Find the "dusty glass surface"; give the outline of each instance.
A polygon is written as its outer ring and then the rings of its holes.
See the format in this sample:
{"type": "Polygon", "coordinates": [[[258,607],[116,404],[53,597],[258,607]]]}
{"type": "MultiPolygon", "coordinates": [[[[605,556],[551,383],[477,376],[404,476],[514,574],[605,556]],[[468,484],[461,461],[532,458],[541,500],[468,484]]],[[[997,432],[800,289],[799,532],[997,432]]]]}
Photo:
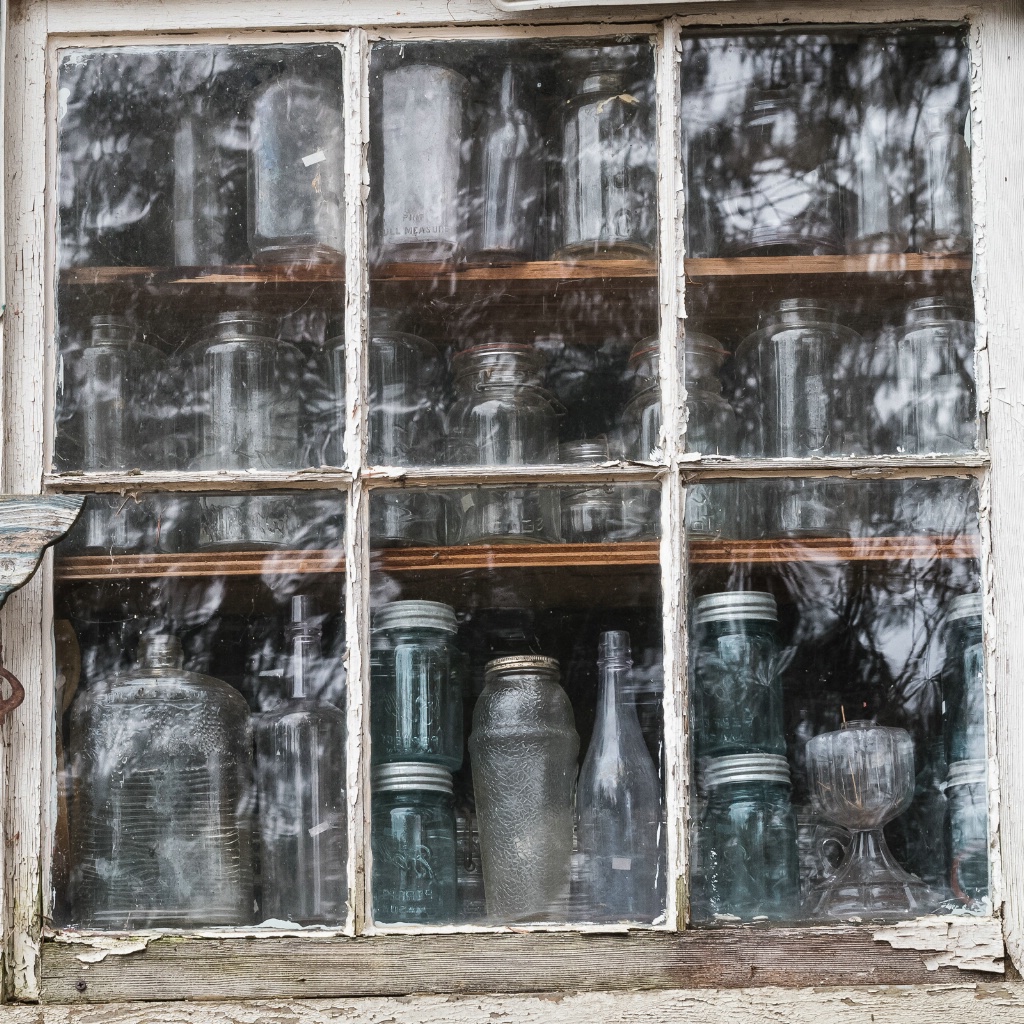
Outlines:
{"type": "MultiPolygon", "coordinates": [[[[658,508],[637,485],[578,489],[535,487],[429,491],[424,496],[446,511],[447,546],[394,547],[372,534],[371,734],[375,920],[388,922],[493,923],[560,921],[655,921],[664,913],[665,885],[662,758],[661,604],[656,517],[641,520],[637,509],[658,508]],[[496,510],[486,522],[520,524],[526,509],[544,510],[549,533],[465,533],[464,519],[479,523],[478,508],[496,510]],[[558,509],[568,506],[598,509],[586,537],[560,537],[558,509]],[[425,838],[419,861],[408,856],[411,821],[425,838]],[[628,514],[637,532],[626,533],[628,514]]],[[[379,522],[376,506],[388,493],[371,495],[371,522],[379,522]]]]}
{"type": "Polygon", "coordinates": [[[335,323],[344,305],[344,128],[342,120],[342,53],[335,45],[191,46],[61,50],[58,74],[58,233],[56,421],[54,468],[60,471],[291,469],[341,463],[345,373],[334,352],[342,331],[335,323]]]}
{"type": "Polygon", "coordinates": [[[698,798],[691,849],[694,920],[702,924],[754,919],[811,920],[890,919],[932,913],[989,913],[983,791],[985,778],[984,681],[976,483],[958,478],[867,482],[818,478],[707,483],[699,490],[698,522],[707,504],[724,509],[727,535],[693,534],[689,547],[690,605],[690,682],[694,711],[693,741],[698,798]]]}
{"type": "Polygon", "coordinates": [[[970,171],[969,60],[966,36],[959,30],[908,29],[896,32],[772,33],[686,38],[682,46],[682,127],[686,184],[687,326],[727,350],[721,365],[707,374],[688,371],[690,450],[707,453],[710,431],[720,453],[754,457],[961,453],[977,447],[971,271],[972,225],[970,171]],[[731,405],[738,430],[723,433],[717,411],[700,403],[710,389],[731,405]]]}
{"type": "MultiPolygon", "coordinates": [[[[628,358],[634,345],[656,334],[656,151],[653,50],[648,40],[507,42],[375,43],[370,60],[370,246],[371,274],[369,462],[396,465],[522,465],[559,462],[559,443],[605,441],[612,458],[651,459],[651,452],[639,453],[626,427],[635,371],[628,358]]],[[[407,542],[430,543],[427,531],[414,529],[407,542]]],[[[415,508],[409,518],[417,521],[429,513],[415,508]]]]}
{"type": "Polygon", "coordinates": [[[251,924],[270,919],[301,925],[343,923],[346,911],[345,693],[343,588],[344,493],[302,491],[289,494],[90,496],[81,520],[55,551],[54,620],[57,657],[57,743],[58,799],[54,857],[54,919],[58,924],[107,929],[251,924]]]}

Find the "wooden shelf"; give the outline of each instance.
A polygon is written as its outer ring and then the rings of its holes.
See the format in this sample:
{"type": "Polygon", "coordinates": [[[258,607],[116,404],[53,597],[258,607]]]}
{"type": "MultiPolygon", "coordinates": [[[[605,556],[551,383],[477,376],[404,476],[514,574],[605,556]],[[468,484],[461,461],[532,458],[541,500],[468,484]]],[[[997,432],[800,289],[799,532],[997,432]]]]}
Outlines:
{"type": "MultiPolygon", "coordinates": [[[[384,549],[372,552],[371,565],[375,571],[399,573],[455,573],[508,569],[563,570],[627,569],[658,566],[660,545],[655,540],[625,543],[480,546],[384,549]]],[[[333,574],[345,571],[344,558],[339,550],[200,552],[176,554],[136,554],[58,558],[55,564],[55,578],[62,582],[94,580],[333,574]]],[[[690,562],[700,564],[868,561],[912,561],[942,559],[973,559],[979,557],[979,541],[970,537],[921,537],[821,538],[802,540],[694,541],[689,544],[690,562]]]]}

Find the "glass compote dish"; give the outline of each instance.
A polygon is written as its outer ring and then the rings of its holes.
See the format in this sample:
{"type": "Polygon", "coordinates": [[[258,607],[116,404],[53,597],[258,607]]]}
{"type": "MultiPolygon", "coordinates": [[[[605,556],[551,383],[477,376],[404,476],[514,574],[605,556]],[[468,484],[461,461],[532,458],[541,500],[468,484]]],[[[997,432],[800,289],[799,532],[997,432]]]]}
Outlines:
{"type": "Polygon", "coordinates": [[[810,890],[804,908],[809,917],[843,919],[853,918],[882,919],[904,918],[934,912],[944,895],[900,867],[888,849],[882,827],[906,811],[913,800],[915,772],[912,738],[907,731],[856,720],[837,731],[820,734],[807,743],[807,769],[812,796],[822,816],[852,833],[852,840],[838,869],[810,890]]]}

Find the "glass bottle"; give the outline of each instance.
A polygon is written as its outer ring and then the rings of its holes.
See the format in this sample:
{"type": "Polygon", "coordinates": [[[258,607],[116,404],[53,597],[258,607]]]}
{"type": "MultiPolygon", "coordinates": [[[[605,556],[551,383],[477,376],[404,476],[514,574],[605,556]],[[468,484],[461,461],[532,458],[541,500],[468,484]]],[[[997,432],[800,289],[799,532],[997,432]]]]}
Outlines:
{"type": "Polygon", "coordinates": [[[978,594],[959,595],[951,602],[946,622],[945,659],[942,675],[943,722],[947,760],[950,764],[962,761],[984,761],[987,755],[985,700],[985,679],[982,616],[982,596],[978,594]]]}
{"type": "Polygon", "coordinates": [[[627,79],[628,68],[640,56],[637,46],[573,49],[564,54],[565,61],[578,67],[563,114],[561,202],[562,212],[562,258],[609,257],[613,258],[650,257],[654,250],[657,219],[655,137],[646,93],[627,79]]]}
{"type": "Polygon", "coordinates": [[[785,743],[782,688],[779,673],[779,651],[776,602],[772,594],[752,591],[729,591],[702,596],[697,601],[694,615],[696,638],[693,677],[695,712],[695,746],[698,756],[713,757],[744,753],[785,754],[785,743]]]}
{"type": "Polygon", "coordinates": [[[480,848],[479,834],[474,813],[464,809],[456,814],[456,830],[458,861],[457,866],[457,884],[460,921],[474,923],[481,922],[486,916],[486,906],[480,848]]]}
{"type": "Polygon", "coordinates": [[[950,868],[949,883],[955,902],[970,905],[986,898],[989,892],[988,796],[986,766],[985,760],[969,760],[950,763],[945,789],[948,805],[949,824],[948,841],[950,868]]]}
{"type": "Polygon", "coordinates": [[[375,767],[372,774],[371,846],[373,861],[373,915],[375,921],[386,923],[444,924],[453,922],[458,916],[456,827],[451,773],[435,763],[399,762],[375,767]]]}
{"type": "Polygon", "coordinates": [[[597,920],[652,920],[663,910],[664,872],[660,857],[661,794],[657,768],[649,753],[638,720],[630,685],[631,659],[629,633],[610,630],[601,634],[598,662],[597,716],[592,737],[580,773],[576,802],[579,849],[583,856],[590,914],[597,920]]]}
{"type": "Polygon", "coordinates": [[[971,180],[971,157],[967,136],[971,121],[956,110],[934,105],[925,109],[925,183],[919,240],[919,247],[924,252],[968,253],[972,245],[971,180]]]}
{"type": "Polygon", "coordinates": [[[256,98],[252,108],[249,171],[249,244],[256,263],[342,263],[345,249],[344,158],[344,130],[341,81],[331,81],[310,71],[290,73],[270,83],[256,98]]]}
{"type": "Polygon", "coordinates": [[[469,85],[464,77],[451,69],[430,64],[413,64],[384,71],[382,92],[383,192],[381,259],[393,261],[434,261],[455,259],[460,251],[462,228],[463,160],[469,85]]]}
{"type": "MultiPolygon", "coordinates": [[[[561,517],[562,521],[561,536],[565,543],[600,543],[618,540],[625,536],[624,488],[616,485],[591,485],[584,487],[563,490],[560,496],[561,517]]],[[[564,464],[602,464],[611,459],[607,437],[569,442],[559,446],[560,462],[564,464]]]]}
{"type": "Polygon", "coordinates": [[[259,810],[262,917],[304,924],[336,925],[344,922],[347,890],[346,862],[347,842],[345,787],[346,718],[338,707],[313,695],[324,688],[321,636],[313,600],[299,595],[291,600],[289,698],[255,721],[256,776],[259,810]]]}
{"type": "Polygon", "coordinates": [[[568,896],[573,830],[573,811],[579,744],[570,699],[559,684],[559,665],[555,659],[539,656],[516,656],[492,660],[486,667],[486,683],[473,711],[473,729],[469,740],[488,917],[503,921],[551,919],[568,896]]]}
{"type": "Polygon", "coordinates": [[[536,117],[526,106],[522,80],[524,72],[512,63],[501,66],[495,84],[473,133],[472,187],[467,249],[469,259],[479,262],[525,260],[535,256],[544,190],[545,152],[536,117]]]}
{"type": "Polygon", "coordinates": [[[965,310],[941,296],[916,299],[907,308],[903,336],[897,343],[897,365],[900,423],[897,451],[910,454],[953,453],[973,451],[977,437],[974,363],[975,359],[974,326],[965,310]]]}
{"type": "Polygon", "coordinates": [[[710,759],[704,767],[702,781],[707,800],[697,827],[697,859],[702,872],[694,894],[694,917],[699,920],[711,920],[721,915],[748,921],[758,918],[785,920],[797,917],[799,905],[798,849],[796,823],[790,804],[789,768],[784,756],[769,754],[742,754],[710,759]]]}
{"type": "Polygon", "coordinates": [[[88,927],[108,929],[242,925],[252,921],[253,904],[250,803],[252,768],[249,709],[239,692],[221,680],[185,670],[180,642],[170,634],[143,636],[135,669],[100,682],[79,699],[72,728],[76,778],[80,787],[76,797],[73,886],[76,918],[88,927]]]}
{"type": "Polygon", "coordinates": [[[453,643],[458,627],[455,611],[448,605],[431,601],[411,600],[393,602],[376,610],[373,621],[371,673],[371,732],[374,763],[409,761],[436,762],[453,772],[461,766],[463,754],[462,679],[460,655],[453,643]]]}

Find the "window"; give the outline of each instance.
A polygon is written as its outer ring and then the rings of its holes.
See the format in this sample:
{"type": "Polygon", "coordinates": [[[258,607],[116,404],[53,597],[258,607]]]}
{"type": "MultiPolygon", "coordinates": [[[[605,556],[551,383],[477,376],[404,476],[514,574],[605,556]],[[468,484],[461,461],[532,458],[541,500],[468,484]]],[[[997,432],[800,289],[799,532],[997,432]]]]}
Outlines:
{"type": "Polygon", "coordinates": [[[223,994],[219,957],[270,955],[262,995],[688,985],[708,957],[723,963],[724,983],[914,982],[934,976],[911,936],[965,934],[981,956],[937,938],[939,976],[981,978],[1001,964],[991,678],[987,679],[988,381],[974,334],[985,313],[972,200],[972,49],[963,26],[704,30],[669,19],[656,25],[558,25],[526,31],[416,30],[207,39],[53,40],[53,428],[45,487],[89,495],[80,522],[57,549],[43,604],[52,605],[57,692],[45,701],[55,797],[42,807],[43,993],[57,1000],[223,994]],[[121,959],[75,960],[113,930],[161,970],[137,993],[121,959]],[[795,971],[772,964],[815,948],[832,954],[795,971]],[[218,936],[213,968],[193,973],[204,943],[218,936]],[[381,956],[403,965],[386,983],[369,968],[381,956]],[[473,957],[498,953],[510,966],[484,972],[473,957]],[[618,978],[601,977],[607,953],[623,957],[618,978]],[[409,958],[444,956],[443,978],[409,958]],[[175,949],[151,929],[184,929],[175,949]],[[325,971],[310,989],[307,960],[325,971]]]}

